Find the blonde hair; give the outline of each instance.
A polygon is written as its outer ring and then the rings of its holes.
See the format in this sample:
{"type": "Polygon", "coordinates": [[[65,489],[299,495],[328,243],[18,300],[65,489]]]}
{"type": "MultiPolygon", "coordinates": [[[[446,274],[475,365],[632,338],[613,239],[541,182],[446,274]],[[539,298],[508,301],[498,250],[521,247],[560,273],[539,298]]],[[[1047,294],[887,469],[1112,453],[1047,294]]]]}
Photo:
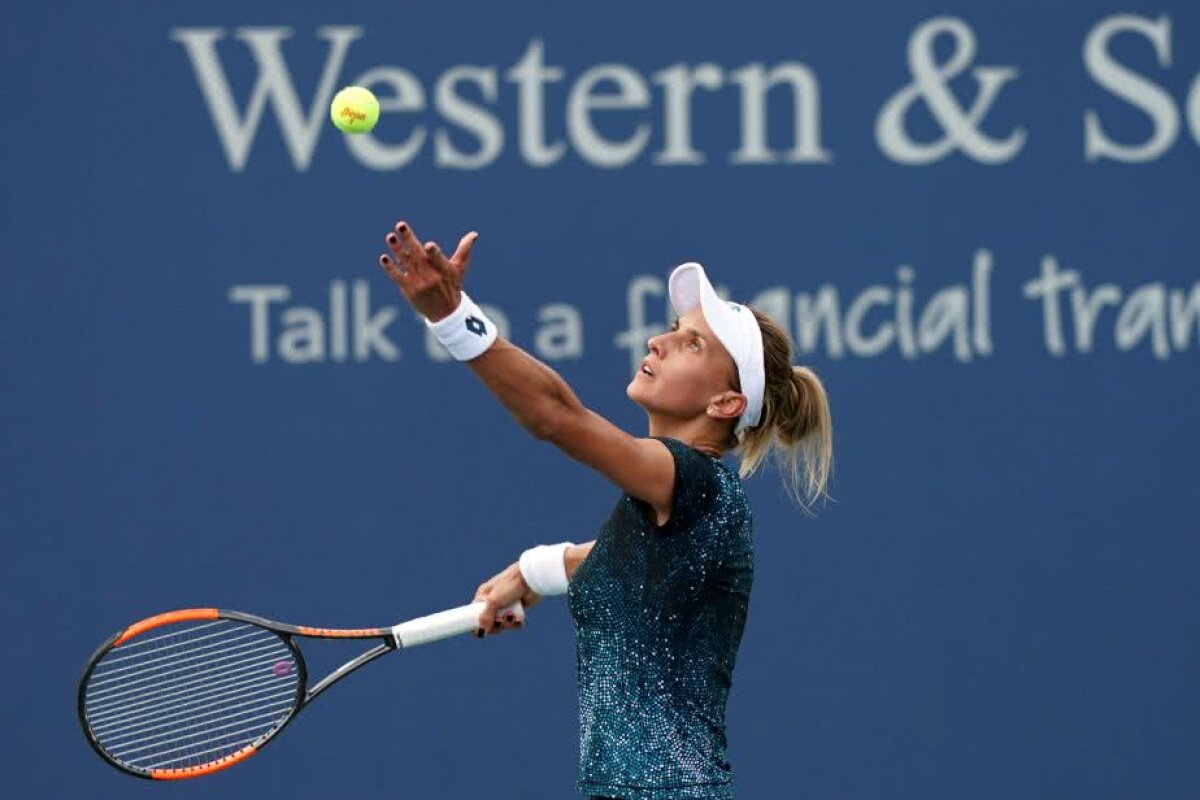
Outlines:
{"type": "Polygon", "coordinates": [[[831,499],[826,490],[832,469],[832,421],[827,394],[817,375],[808,367],[792,365],[793,346],[788,332],[765,313],[751,308],[761,328],[764,352],[765,384],[763,407],[759,424],[743,431],[731,446],[739,458],[739,476],[749,478],[772,454],[784,478],[785,491],[811,515],[811,506],[823,496],[831,499]]]}

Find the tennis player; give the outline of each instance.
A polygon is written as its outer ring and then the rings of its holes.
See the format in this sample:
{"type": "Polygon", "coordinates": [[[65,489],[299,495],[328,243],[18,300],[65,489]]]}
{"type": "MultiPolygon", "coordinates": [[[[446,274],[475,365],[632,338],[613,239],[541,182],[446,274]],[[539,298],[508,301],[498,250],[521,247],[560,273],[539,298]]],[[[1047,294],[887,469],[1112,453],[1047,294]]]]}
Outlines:
{"type": "Polygon", "coordinates": [[[792,349],[787,332],[762,312],[718,298],[700,264],[682,264],[669,277],[669,296],[679,317],[669,331],[648,340],[648,353],[625,393],[648,413],[648,436],[631,436],[586,407],[554,370],[496,334],[495,326],[461,288],[477,233],[468,233],[448,259],[434,241],[423,244],[404,221],[385,236],[389,252],[379,262],[443,345],[470,368],[528,432],[599,472],[624,491],[594,542],[541,545],[524,550],[518,561],[478,587],[474,601],[487,601],[476,635],[481,637],[520,624],[496,614],[519,598],[527,608],[548,595],[566,594],[575,629],[580,710],[580,766],[577,787],[584,796],[636,800],[734,798],[733,769],[726,756],[725,706],[746,618],[754,566],[751,514],[741,484],[774,452],[790,494],[807,509],[825,492],[832,460],[831,417],[824,388],[812,370],[791,365],[792,349]],[[741,462],[736,472],[721,458],[731,450],[741,462]]]}

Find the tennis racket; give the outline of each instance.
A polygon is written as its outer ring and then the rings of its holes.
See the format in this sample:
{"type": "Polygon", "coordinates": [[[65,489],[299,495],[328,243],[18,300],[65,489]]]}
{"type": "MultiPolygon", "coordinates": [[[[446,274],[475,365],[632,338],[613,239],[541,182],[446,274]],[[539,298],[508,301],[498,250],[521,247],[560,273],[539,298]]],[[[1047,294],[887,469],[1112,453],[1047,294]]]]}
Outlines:
{"type": "MultiPolygon", "coordinates": [[[[79,717],[90,745],[109,763],[128,774],[151,779],[184,779],[210,774],[247,759],[275,737],[304,708],[329,687],[357,669],[385,654],[475,630],[486,603],[481,601],[381,628],[329,629],[291,625],[236,611],[205,608],[178,610],[147,618],[113,634],[92,656],[80,681],[77,698],[79,717]],[[310,687],[307,667],[296,640],[303,637],[322,639],[378,639],[380,643],[340,666],[310,687]]],[[[498,612],[525,619],[520,601],[498,612]]]]}

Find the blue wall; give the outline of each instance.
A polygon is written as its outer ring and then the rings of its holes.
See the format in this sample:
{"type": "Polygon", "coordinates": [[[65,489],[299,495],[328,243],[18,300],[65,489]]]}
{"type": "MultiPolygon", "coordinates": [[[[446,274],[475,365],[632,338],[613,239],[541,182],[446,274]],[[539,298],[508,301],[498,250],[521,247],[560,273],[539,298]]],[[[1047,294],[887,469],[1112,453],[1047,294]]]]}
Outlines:
{"type": "Polygon", "coordinates": [[[169,608],[216,604],[316,626],[378,625],[470,601],[476,586],[534,543],[592,539],[619,491],[521,430],[464,367],[438,361],[412,312],[375,264],[385,231],[401,217],[448,246],[469,228],[481,232],[467,288],[508,320],[511,339],[553,365],[589,405],[632,433],[645,432],[645,416],[623,396],[639,345],[665,317],[661,284],[676,263],[699,259],[735,298],[758,302],[788,324],[830,392],[836,428],[835,502],[810,519],[788,504],[775,473],[748,482],[760,560],[729,711],[730,753],[742,798],[1193,798],[1200,795],[1197,607],[1200,347],[1200,11],[1194,3],[1019,3],[486,4],[340,3],[28,4],[5,10],[3,65],[5,212],[0,220],[3,382],[2,595],[7,619],[1,752],[11,796],[135,797],[163,791],[198,797],[572,797],[578,754],[573,640],[565,603],[550,600],[531,613],[528,631],[482,642],[466,637],[383,661],[342,685],[257,758],[222,775],[164,791],[119,775],[90,754],[73,716],[74,681],[95,644],[129,621],[169,608]],[[326,119],[333,91],[366,79],[389,107],[371,138],[345,138],[326,119]],[[356,292],[377,334],[354,320],[356,292]]]}

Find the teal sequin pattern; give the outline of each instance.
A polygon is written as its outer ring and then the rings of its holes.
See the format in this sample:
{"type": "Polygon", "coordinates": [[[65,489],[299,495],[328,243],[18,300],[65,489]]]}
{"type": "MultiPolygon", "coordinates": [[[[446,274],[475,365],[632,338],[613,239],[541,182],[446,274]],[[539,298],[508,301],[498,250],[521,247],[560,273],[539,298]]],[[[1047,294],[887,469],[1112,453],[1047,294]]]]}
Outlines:
{"type": "Polygon", "coordinates": [[[751,514],[737,474],[729,465],[670,437],[656,437],[671,451],[676,469],[670,517],[660,528],[650,505],[624,492],[599,533],[592,551],[571,577],[567,599],[575,630],[580,712],[580,769],[577,787],[584,796],[599,795],[635,800],[673,800],[734,797],[733,768],[727,757],[725,714],[734,666],[746,619],[754,565],[751,514]]]}

